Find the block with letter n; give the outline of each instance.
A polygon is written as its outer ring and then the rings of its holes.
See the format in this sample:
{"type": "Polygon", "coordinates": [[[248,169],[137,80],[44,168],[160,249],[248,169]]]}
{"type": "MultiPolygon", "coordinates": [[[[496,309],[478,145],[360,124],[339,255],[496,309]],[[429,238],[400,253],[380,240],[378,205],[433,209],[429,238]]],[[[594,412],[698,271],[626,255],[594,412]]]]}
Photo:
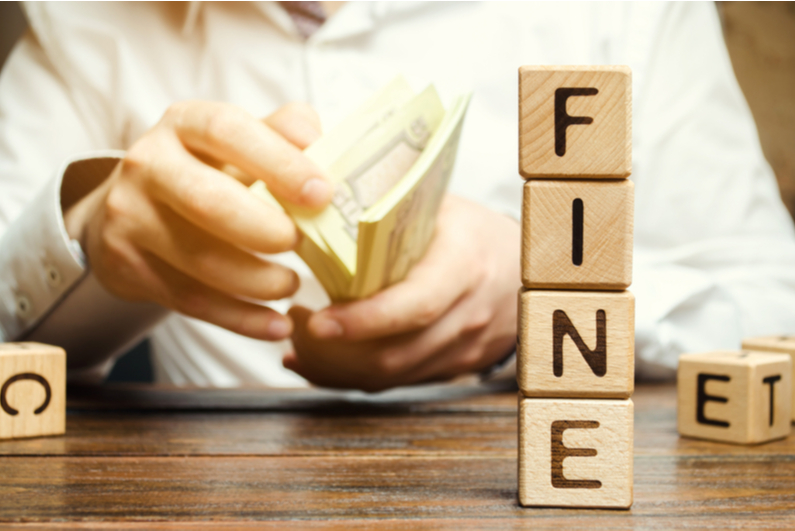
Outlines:
{"type": "Polygon", "coordinates": [[[677,416],[679,433],[684,436],[743,444],[754,444],[785,437],[790,433],[792,378],[792,362],[788,354],[748,351],[716,351],[706,353],[681,355],[679,360],[677,390],[677,416]]]}
{"type": "Polygon", "coordinates": [[[521,175],[527,179],[551,178],[610,179],[627,178],[631,172],[631,70],[625,66],[604,66],[524,66],[519,69],[519,169],[521,175]]]}
{"type": "Polygon", "coordinates": [[[519,320],[517,380],[522,393],[529,397],[572,397],[629,398],[634,390],[634,296],[629,292],[594,292],[522,290],[519,294],[519,320]]]}
{"type": "Polygon", "coordinates": [[[519,501],[523,506],[625,508],[631,507],[633,495],[633,404],[631,400],[547,399],[528,399],[520,396],[519,411],[519,501]]]}

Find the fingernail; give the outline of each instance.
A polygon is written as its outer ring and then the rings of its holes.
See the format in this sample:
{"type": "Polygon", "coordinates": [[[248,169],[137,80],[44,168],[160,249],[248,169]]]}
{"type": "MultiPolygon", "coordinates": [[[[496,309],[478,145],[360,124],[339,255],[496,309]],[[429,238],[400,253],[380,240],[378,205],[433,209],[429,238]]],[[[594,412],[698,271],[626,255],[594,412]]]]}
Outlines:
{"type": "Polygon", "coordinates": [[[292,330],[291,324],[288,320],[284,319],[272,319],[268,325],[268,332],[270,336],[275,339],[282,339],[287,337],[291,334],[292,330]]]}
{"type": "Polygon", "coordinates": [[[311,320],[311,331],[314,336],[320,339],[329,339],[338,337],[343,334],[343,328],[339,322],[330,318],[321,316],[317,316],[311,320]]]}
{"type": "Polygon", "coordinates": [[[300,198],[303,203],[312,206],[324,206],[331,199],[332,191],[332,187],[327,181],[317,178],[313,178],[304,183],[302,188],[300,198]]]}

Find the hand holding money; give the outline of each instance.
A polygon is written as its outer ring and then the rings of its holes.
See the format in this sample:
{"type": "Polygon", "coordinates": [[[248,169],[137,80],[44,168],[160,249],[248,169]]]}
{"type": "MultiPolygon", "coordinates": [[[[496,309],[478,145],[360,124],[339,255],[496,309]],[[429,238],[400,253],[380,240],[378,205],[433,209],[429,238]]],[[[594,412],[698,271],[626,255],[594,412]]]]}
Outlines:
{"type": "Polygon", "coordinates": [[[446,112],[433,86],[415,96],[404,80],[399,77],[368,101],[344,122],[305,151],[306,156],[328,172],[336,186],[333,203],[318,214],[284,200],[275,201],[263,183],[252,185],[252,192],[274,205],[281,205],[294,220],[304,236],[297,252],[310,267],[333,301],[364,298],[404,278],[414,264],[423,256],[434,230],[436,215],[452,169],[469,96],[458,97],[446,112]]]}
{"type": "Polygon", "coordinates": [[[284,366],[296,372],[315,384],[328,387],[355,388],[373,392],[396,386],[451,378],[458,375],[484,370],[503,358],[514,347],[516,331],[516,287],[520,285],[519,256],[519,226],[516,221],[477,204],[447,195],[440,212],[435,235],[427,252],[403,280],[367,299],[334,305],[314,314],[297,306],[290,311],[295,328],[292,338],[295,351],[284,358],[284,366]]]}
{"type": "Polygon", "coordinates": [[[174,104],[159,123],[134,143],[106,181],[66,210],[64,219],[69,235],[81,242],[94,275],[108,292],[126,300],[149,301],[256,339],[279,340],[289,336],[293,324],[274,310],[251,301],[280,299],[291,295],[299,287],[295,272],[263,258],[262,254],[287,251],[295,247],[299,238],[294,222],[279,209],[264,204],[249,192],[246,185],[263,178],[276,195],[307,208],[321,208],[331,199],[331,189],[320,169],[301,152],[316,136],[312,110],[299,105],[287,105],[262,122],[239,108],[227,103],[194,101],[174,104]]]}

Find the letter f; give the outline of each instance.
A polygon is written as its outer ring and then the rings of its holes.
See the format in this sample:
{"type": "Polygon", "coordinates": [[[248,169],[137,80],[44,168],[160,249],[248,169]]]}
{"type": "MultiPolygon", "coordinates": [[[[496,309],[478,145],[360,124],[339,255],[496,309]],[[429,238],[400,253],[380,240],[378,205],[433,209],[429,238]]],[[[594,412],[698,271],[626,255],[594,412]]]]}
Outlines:
{"type": "Polygon", "coordinates": [[[570,96],[590,96],[598,94],[598,89],[594,88],[558,88],[555,92],[555,151],[557,155],[561,157],[565,155],[566,149],[566,131],[568,126],[578,124],[591,124],[594,118],[579,116],[570,116],[567,112],[566,108],[567,100],[570,96]]]}

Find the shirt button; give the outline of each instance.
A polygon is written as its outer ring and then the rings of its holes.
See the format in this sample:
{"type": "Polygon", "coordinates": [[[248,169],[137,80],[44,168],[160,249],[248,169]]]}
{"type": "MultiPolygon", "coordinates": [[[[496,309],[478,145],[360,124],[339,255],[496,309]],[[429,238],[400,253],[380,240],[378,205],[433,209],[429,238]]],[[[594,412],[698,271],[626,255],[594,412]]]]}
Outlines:
{"type": "Polygon", "coordinates": [[[46,277],[48,285],[52,288],[56,288],[60,286],[62,281],[62,278],[59,271],[52,265],[49,265],[45,268],[46,272],[46,277]]]}
{"type": "Polygon", "coordinates": [[[25,319],[31,316],[33,309],[32,304],[27,296],[23,295],[18,295],[16,298],[16,313],[19,318],[25,319]]]}

